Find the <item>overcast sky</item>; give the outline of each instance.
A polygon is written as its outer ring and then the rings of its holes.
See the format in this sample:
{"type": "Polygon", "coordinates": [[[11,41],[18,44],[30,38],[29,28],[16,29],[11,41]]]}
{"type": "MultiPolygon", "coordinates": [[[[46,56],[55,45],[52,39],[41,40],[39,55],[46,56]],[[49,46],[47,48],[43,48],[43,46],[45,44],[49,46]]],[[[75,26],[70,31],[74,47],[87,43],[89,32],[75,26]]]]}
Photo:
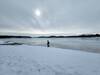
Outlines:
{"type": "Polygon", "coordinates": [[[42,34],[46,34],[53,33],[57,34],[62,33],[69,34],[69,33],[73,34],[82,33],[100,33],[100,0],[0,0],[0,32],[8,32],[15,33],[13,32],[20,33],[25,33],[42,34]]]}

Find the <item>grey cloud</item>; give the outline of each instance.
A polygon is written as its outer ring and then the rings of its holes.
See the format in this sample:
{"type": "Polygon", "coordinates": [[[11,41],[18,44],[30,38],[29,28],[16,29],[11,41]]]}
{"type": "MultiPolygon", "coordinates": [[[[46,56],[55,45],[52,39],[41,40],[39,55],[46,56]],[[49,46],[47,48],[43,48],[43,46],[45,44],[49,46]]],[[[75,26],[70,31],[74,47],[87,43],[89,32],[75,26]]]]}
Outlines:
{"type": "Polygon", "coordinates": [[[52,31],[57,33],[61,32],[68,33],[79,33],[98,32],[96,33],[100,32],[100,14],[100,4],[99,6],[100,0],[0,0],[0,28],[3,29],[7,29],[8,27],[8,31],[10,29],[16,29],[16,31],[21,28],[32,30],[33,28],[33,31],[36,30],[51,32],[53,32],[52,31]],[[33,10],[37,9],[38,7],[41,10],[42,14],[41,18],[36,18],[34,14],[33,10]]]}

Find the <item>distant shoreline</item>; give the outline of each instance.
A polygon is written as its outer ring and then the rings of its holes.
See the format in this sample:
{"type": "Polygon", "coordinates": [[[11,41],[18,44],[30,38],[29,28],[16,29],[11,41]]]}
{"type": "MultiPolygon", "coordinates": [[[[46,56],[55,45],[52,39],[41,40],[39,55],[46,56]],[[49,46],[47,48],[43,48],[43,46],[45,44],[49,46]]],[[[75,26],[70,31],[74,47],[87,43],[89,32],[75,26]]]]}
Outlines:
{"type": "Polygon", "coordinates": [[[0,38],[33,38],[29,36],[19,36],[7,35],[0,35],[0,38]]]}
{"type": "Polygon", "coordinates": [[[100,37],[100,34],[81,34],[83,35],[78,35],[66,36],[40,36],[36,38],[89,38],[96,37],[100,37]]]}
{"type": "Polygon", "coordinates": [[[61,35],[63,36],[58,35],[54,35],[46,36],[39,36],[35,37],[29,36],[25,36],[21,35],[23,36],[17,35],[19,36],[15,35],[0,35],[0,38],[87,38],[100,37],[100,34],[83,34],[79,35],[74,35],[70,36],[64,35],[65,36],[61,35]]]}

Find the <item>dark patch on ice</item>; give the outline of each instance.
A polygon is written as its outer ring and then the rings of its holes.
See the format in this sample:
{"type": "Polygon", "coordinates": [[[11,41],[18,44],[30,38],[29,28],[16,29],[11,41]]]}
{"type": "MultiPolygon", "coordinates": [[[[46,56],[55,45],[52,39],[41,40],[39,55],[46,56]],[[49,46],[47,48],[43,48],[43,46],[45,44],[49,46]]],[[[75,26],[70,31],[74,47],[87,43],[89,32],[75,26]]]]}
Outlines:
{"type": "Polygon", "coordinates": [[[14,42],[10,41],[6,41],[0,44],[1,45],[22,45],[23,43],[14,42]]]}

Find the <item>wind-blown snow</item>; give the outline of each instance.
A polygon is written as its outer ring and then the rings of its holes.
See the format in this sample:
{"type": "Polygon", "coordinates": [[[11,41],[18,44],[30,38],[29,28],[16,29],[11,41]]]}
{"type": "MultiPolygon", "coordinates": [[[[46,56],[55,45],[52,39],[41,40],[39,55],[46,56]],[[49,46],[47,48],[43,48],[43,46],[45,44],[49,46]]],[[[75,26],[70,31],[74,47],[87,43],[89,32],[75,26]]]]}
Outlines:
{"type": "Polygon", "coordinates": [[[20,46],[8,46],[4,45],[6,46],[0,46],[0,75],[100,75],[100,54],[92,53],[83,52],[79,51],[68,50],[53,48],[49,48],[34,46],[28,46],[24,45],[20,46]]]}

